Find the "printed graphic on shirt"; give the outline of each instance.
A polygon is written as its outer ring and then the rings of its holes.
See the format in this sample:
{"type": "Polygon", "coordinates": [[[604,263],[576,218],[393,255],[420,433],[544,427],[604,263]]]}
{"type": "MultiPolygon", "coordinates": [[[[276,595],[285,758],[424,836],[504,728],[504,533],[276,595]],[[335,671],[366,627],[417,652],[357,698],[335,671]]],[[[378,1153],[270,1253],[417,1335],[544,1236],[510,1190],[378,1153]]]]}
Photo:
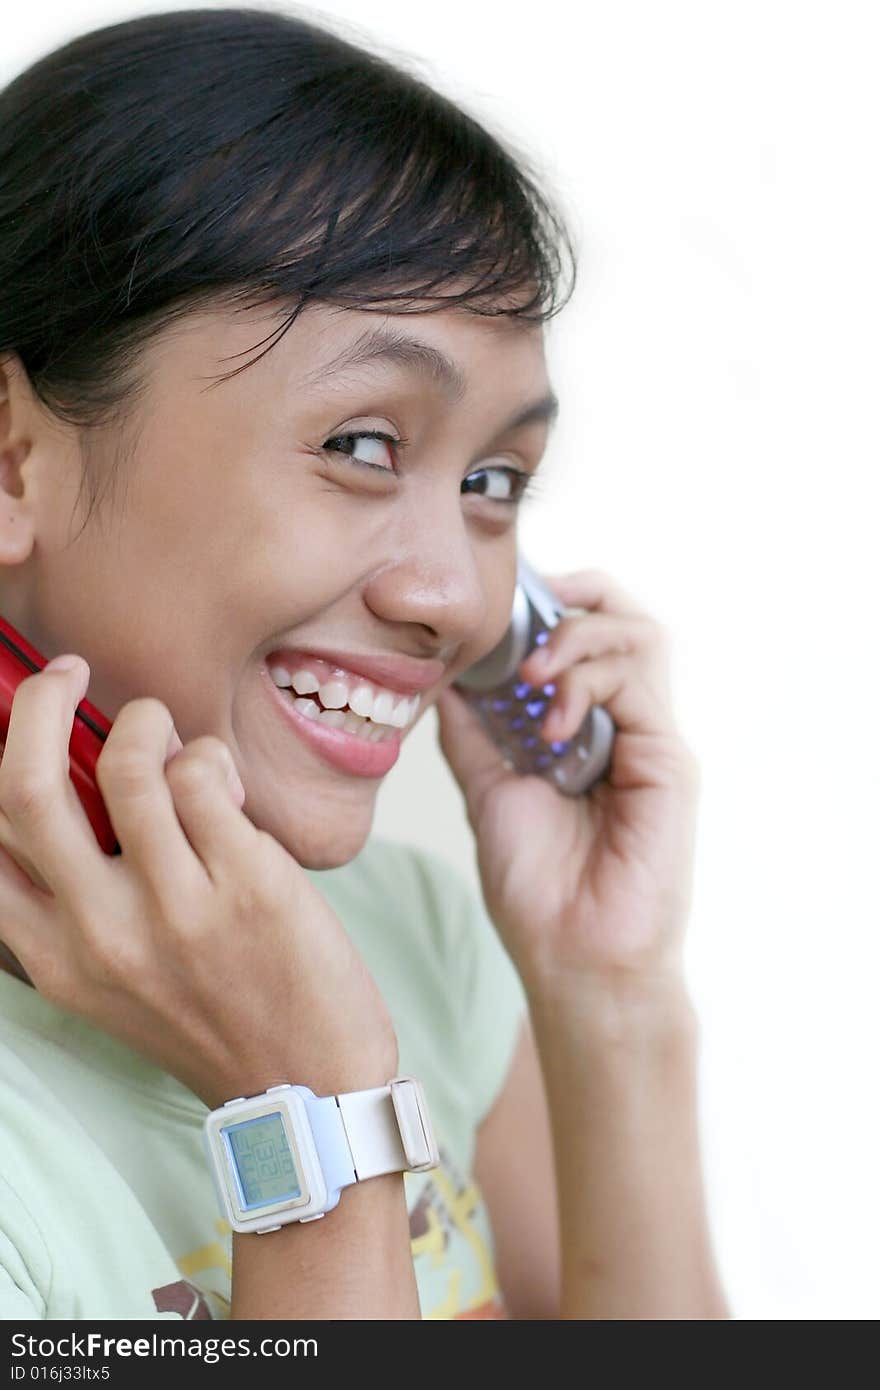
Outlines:
{"type": "Polygon", "coordinates": [[[448,1154],[440,1148],[440,1166],[424,1174],[404,1174],[410,1215],[411,1245],[423,1319],[495,1319],[508,1317],[496,1278],[487,1210],[476,1182],[461,1175],[448,1154]],[[409,1192],[417,1187],[419,1192],[413,1204],[409,1192]]]}
{"type": "MultiPolygon", "coordinates": [[[[426,1319],[495,1319],[508,1317],[495,1274],[488,1214],[476,1181],[462,1176],[445,1149],[439,1148],[440,1166],[426,1173],[404,1175],[410,1222],[411,1247],[422,1315],[426,1319]]],[[[151,1291],[158,1312],[177,1312],[182,1320],[229,1319],[232,1264],[232,1232],[226,1220],[215,1220],[216,1237],[176,1261],[183,1279],[151,1291]]]]}
{"type": "Polygon", "coordinates": [[[152,1293],[157,1312],[177,1312],[183,1320],[210,1320],[213,1316],[201,1291],[185,1279],[153,1290],[152,1293]]]}

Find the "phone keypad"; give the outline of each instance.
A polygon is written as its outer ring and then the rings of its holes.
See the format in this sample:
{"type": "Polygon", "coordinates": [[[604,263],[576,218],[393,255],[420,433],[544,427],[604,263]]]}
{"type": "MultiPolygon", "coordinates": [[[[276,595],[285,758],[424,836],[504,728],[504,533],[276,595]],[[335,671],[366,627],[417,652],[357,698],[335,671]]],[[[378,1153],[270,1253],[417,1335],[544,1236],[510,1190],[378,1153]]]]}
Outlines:
{"type": "MultiPolygon", "coordinates": [[[[504,716],[512,711],[513,716],[506,721],[506,728],[509,734],[520,734],[520,738],[515,741],[521,749],[531,752],[544,742],[534,729],[535,723],[542,719],[557,688],[555,683],[549,682],[538,688],[525,681],[517,681],[512,685],[509,696],[485,696],[476,701],[482,709],[494,716],[504,716]]],[[[533,759],[535,766],[539,768],[548,767],[569,748],[570,740],[555,740],[543,746],[551,751],[538,753],[533,759]]]]}
{"type": "MultiPolygon", "coordinates": [[[[506,754],[505,766],[522,773],[539,773],[551,778],[560,788],[574,794],[584,786],[583,779],[578,769],[593,757],[594,751],[587,731],[592,729],[592,715],[588,716],[579,730],[568,739],[545,741],[540,735],[539,726],[557,689],[553,681],[535,686],[515,676],[509,683],[484,694],[463,692],[474,707],[493,738],[506,754]]],[[[533,636],[531,650],[547,642],[551,632],[545,629],[533,636]]]]}

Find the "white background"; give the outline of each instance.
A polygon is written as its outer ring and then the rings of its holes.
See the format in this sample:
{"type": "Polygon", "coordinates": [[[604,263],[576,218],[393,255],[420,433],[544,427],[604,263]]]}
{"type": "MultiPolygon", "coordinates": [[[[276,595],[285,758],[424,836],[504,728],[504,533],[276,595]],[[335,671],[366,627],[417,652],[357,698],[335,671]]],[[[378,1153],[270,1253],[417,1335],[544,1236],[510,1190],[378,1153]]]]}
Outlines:
{"type": "MultiPolygon", "coordinates": [[[[702,1021],[701,1118],[709,1207],[719,1264],[737,1319],[876,1318],[880,1312],[877,1083],[878,791],[877,525],[880,207],[877,188],[880,93],[875,6],[852,3],[712,3],[543,0],[540,6],[467,0],[415,6],[404,0],[298,7],[405,61],[536,159],[568,213],[581,249],[577,296],[548,330],[548,362],[563,409],[545,466],[552,481],[522,512],[520,539],[530,561],[547,574],[597,565],[610,572],[671,630],[679,724],[703,765],[703,790],[688,956],[689,983],[702,1021]]],[[[375,831],[442,850],[477,881],[471,838],[457,788],[436,746],[436,717],[427,715],[380,792],[375,831]]],[[[76,32],[172,5],[80,4],[40,3],[4,13],[0,81],[76,32]]]]}

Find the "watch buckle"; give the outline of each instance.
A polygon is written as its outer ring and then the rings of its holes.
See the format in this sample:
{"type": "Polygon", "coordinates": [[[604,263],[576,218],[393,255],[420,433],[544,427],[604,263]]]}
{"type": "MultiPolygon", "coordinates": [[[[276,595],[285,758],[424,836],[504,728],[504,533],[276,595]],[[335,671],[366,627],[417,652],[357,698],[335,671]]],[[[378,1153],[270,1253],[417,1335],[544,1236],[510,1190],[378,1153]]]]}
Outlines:
{"type": "Polygon", "coordinates": [[[407,1171],[419,1172],[431,1169],[439,1165],[439,1154],[422,1085],[416,1078],[400,1075],[389,1082],[390,1093],[398,1125],[402,1145],[407,1161],[407,1171]]]}

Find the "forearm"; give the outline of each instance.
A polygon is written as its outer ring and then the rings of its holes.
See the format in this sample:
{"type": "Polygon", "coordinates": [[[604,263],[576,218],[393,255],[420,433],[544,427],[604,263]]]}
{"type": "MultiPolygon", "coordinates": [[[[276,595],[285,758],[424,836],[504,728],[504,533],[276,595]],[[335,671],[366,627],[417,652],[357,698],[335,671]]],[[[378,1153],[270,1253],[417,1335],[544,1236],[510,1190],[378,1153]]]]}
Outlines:
{"type": "MultiPolygon", "coordinates": [[[[344,1187],[338,1204],[321,1219],[304,1223],[292,1222],[264,1235],[238,1233],[234,1234],[230,1319],[317,1319],[421,1319],[411,1248],[403,1173],[392,1173],[344,1187]]],[[[389,1044],[375,1052],[364,1051],[356,1061],[331,1062],[309,1068],[309,1085],[321,1095],[364,1089],[383,1083],[398,1073],[397,1049],[389,1044]]]]}
{"type": "Polygon", "coordinates": [[[562,1271],[561,1317],[588,1319],[713,1319],[730,1317],[714,1262],[704,1197],[697,1122],[698,1022],[682,980],[656,986],[596,987],[575,991],[570,984],[530,990],[532,1017],[544,1075],[553,1132],[561,1225],[562,1271]]]}
{"type": "Polygon", "coordinates": [[[402,1174],[389,1174],[344,1189],[339,1204],[322,1219],[304,1224],[292,1223],[265,1235],[234,1233],[231,1319],[417,1319],[421,1317],[410,1245],[409,1226],[402,1174]]]}

